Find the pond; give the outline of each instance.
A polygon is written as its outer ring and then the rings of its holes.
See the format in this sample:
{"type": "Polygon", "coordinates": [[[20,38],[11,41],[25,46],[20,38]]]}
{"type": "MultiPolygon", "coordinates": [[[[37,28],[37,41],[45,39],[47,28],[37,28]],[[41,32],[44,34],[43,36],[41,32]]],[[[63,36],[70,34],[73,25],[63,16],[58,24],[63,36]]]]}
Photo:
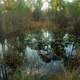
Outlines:
{"type": "MultiPolygon", "coordinates": [[[[64,66],[61,60],[54,60],[50,59],[52,60],[48,63],[45,63],[40,56],[39,53],[38,49],[34,48],[33,47],[36,46],[37,46],[38,41],[35,36],[32,36],[31,41],[32,41],[31,45],[32,43],[32,47],[30,46],[26,44],[25,53],[25,57],[24,55],[26,62],[25,60],[26,64],[26,67],[30,69],[33,69],[31,68],[36,69],[37,69],[41,71],[42,71],[43,74],[47,73],[45,74],[52,73],[50,74],[58,73],[62,72],[60,73],[64,72],[64,66]]],[[[71,36],[67,33],[65,34],[61,37],[61,40],[64,42],[59,42],[64,45],[63,49],[64,47],[64,55],[67,57],[71,56],[75,56],[76,54],[76,48],[74,44],[76,44],[73,42],[76,42],[71,40],[72,41],[71,42],[67,39],[70,39],[68,38],[73,39],[73,36],[72,38],[70,37],[71,36]]],[[[45,33],[44,35],[47,35],[47,36],[44,41],[44,38],[43,40],[42,38],[43,42],[39,44],[43,44],[40,51],[42,51],[41,54],[43,55],[47,55],[47,54],[52,58],[53,55],[51,54],[54,54],[54,48],[56,46],[54,46],[52,51],[51,43],[52,39],[54,44],[53,45],[57,42],[54,41],[57,40],[53,38],[56,38],[50,34],[49,35],[49,40],[48,42],[48,31],[47,34],[45,33]],[[50,38],[51,36],[51,40],[50,38]]],[[[5,39],[5,51],[9,50],[8,49],[7,42],[5,39]]],[[[2,46],[0,43],[0,53],[1,57],[3,57],[2,54],[3,54],[2,51],[2,46]]]]}

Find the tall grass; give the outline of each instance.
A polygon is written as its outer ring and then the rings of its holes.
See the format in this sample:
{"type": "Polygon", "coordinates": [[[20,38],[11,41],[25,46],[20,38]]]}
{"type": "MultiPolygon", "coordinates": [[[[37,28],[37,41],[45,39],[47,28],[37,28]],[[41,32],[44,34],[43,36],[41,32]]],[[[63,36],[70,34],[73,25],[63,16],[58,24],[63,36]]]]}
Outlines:
{"type": "Polygon", "coordinates": [[[49,80],[80,80],[80,74],[77,72],[75,71],[71,72],[67,71],[63,74],[57,75],[51,75],[49,76],[49,80]]]}
{"type": "Polygon", "coordinates": [[[45,76],[44,74],[42,78],[40,74],[37,74],[33,75],[22,72],[18,71],[17,70],[13,76],[9,76],[9,79],[7,80],[80,80],[80,74],[76,71],[71,72],[67,71],[64,72],[64,74],[61,74],[57,75],[58,74],[53,75],[49,74],[51,75],[47,75],[45,76]]]}

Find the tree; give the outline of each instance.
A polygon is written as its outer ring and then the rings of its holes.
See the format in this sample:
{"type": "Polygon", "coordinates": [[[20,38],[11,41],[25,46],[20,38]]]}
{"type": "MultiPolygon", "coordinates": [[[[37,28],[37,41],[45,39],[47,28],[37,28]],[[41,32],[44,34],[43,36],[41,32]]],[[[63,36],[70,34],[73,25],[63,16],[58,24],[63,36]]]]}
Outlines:
{"type": "Polygon", "coordinates": [[[33,19],[37,21],[41,19],[43,17],[42,14],[41,8],[42,6],[42,0],[38,0],[35,2],[36,1],[33,2],[34,10],[32,14],[33,14],[33,19]]]}
{"type": "Polygon", "coordinates": [[[24,1],[22,0],[20,0],[16,2],[15,5],[16,6],[14,10],[15,13],[15,11],[20,14],[23,13],[31,11],[29,10],[31,9],[27,6],[26,6],[24,1]]]}
{"type": "Polygon", "coordinates": [[[36,21],[38,21],[42,19],[43,15],[42,16],[42,11],[40,9],[36,8],[33,13],[33,19],[36,21]]]}
{"type": "Polygon", "coordinates": [[[15,8],[14,3],[15,5],[15,1],[13,0],[4,0],[4,6],[5,10],[8,10],[9,11],[14,9],[15,8]]]}
{"type": "Polygon", "coordinates": [[[51,4],[50,2],[52,10],[59,11],[64,7],[62,6],[63,0],[51,0],[51,4]]]}

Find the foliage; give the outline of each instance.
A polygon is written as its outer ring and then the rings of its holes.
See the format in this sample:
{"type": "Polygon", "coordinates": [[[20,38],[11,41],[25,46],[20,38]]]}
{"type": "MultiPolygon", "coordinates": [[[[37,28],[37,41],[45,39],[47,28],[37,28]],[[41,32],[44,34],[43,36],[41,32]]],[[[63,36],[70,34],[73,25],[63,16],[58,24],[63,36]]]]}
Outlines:
{"type": "Polygon", "coordinates": [[[5,64],[11,68],[11,69],[15,69],[21,67],[23,64],[23,58],[17,51],[13,49],[12,51],[12,49],[8,51],[4,57],[4,61],[3,59],[4,63],[5,64]]]}

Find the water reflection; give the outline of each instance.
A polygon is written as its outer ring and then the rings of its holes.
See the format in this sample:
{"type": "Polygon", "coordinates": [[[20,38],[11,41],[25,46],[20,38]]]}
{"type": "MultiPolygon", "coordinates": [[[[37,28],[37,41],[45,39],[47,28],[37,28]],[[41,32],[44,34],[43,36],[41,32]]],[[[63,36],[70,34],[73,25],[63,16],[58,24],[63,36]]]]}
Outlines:
{"type": "Polygon", "coordinates": [[[77,55],[76,54],[76,52],[74,44],[67,44],[64,48],[66,57],[73,56],[77,55]]]}
{"type": "Polygon", "coordinates": [[[43,62],[41,58],[39,56],[36,50],[34,50],[27,46],[26,51],[26,57],[28,58],[29,64],[28,63],[29,69],[31,65],[34,69],[34,65],[36,65],[36,68],[39,68],[39,71],[44,74],[45,74],[52,73],[50,74],[55,73],[62,73],[63,71],[63,67],[62,62],[58,60],[54,61],[52,60],[51,62],[47,63],[43,62]],[[32,63],[35,62],[34,64],[32,63]]]}
{"type": "MultiPolygon", "coordinates": [[[[29,68],[37,68],[44,73],[47,72],[45,73],[50,73],[63,72],[63,66],[61,61],[59,60],[54,61],[52,60],[51,62],[47,63],[43,62],[39,55],[38,56],[38,51],[34,49],[30,49],[32,48],[28,46],[26,46],[25,53],[25,57],[27,61],[26,63],[29,68]]],[[[64,46],[65,53],[63,53],[67,56],[65,57],[74,56],[76,55],[76,51],[75,48],[74,43],[69,43],[71,44],[66,44],[68,45],[64,46]]],[[[44,47],[43,53],[45,51],[49,53],[50,55],[51,51],[51,45],[50,44],[45,46],[44,47]]],[[[8,49],[7,45],[7,41],[5,39],[5,48],[6,52],[8,49]]],[[[0,43],[0,55],[2,55],[2,46],[0,43]]],[[[67,39],[68,39],[68,34],[65,34],[64,38],[67,39]]],[[[35,38],[33,38],[32,42],[37,42],[35,38]]],[[[48,36],[48,32],[47,34],[43,34],[46,35],[48,36]]]]}

